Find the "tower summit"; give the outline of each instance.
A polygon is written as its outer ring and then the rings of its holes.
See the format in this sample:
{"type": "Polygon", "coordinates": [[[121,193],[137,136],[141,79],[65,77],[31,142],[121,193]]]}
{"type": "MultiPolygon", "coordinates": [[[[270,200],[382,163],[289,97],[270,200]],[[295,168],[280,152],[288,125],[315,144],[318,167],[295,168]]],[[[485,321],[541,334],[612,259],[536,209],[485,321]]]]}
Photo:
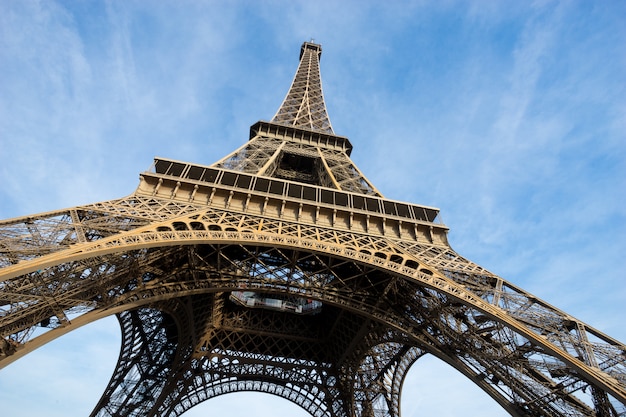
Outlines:
{"type": "Polygon", "coordinates": [[[333,131],[324,103],[319,66],[321,46],[305,41],[300,52],[300,62],[288,94],[271,122],[259,121],[251,127],[249,142],[210,166],[159,158],[142,174],[136,192],[119,199],[0,221],[0,368],[24,356],[36,348],[83,325],[116,314],[121,326],[122,345],[117,366],[92,416],[178,416],[198,404],[222,394],[243,391],[267,392],[288,399],[315,416],[344,417],[400,416],[400,392],[409,366],[426,354],[433,354],[458,370],[486,392],[512,416],[617,416],[626,413],[626,346],[457,254],[447,242],[447,227],[439,222],[437,208],[386,199],[350,160],[351,142],[333,131]]]}
{"type": "Polygon", "coordinates": [[[323,96],[319,64],[322,52],[321,45],[306,42],[301,46],[300,63],[291,86],[282,104],[271,122],[307,129],[315,130],[330,134],[334,133],[328,116],[323,96]]]}

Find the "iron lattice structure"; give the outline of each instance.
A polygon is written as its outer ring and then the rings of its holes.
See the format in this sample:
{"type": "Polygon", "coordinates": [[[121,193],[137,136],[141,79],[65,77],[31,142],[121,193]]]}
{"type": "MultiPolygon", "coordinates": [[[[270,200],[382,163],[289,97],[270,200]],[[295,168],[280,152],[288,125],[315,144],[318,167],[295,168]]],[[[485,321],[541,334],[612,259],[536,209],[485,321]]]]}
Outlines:
{"type": "Polygon", "coordinates": [[[439,357],[473,381],[513,416],[618,416],[626,411],[626,346],[457,254],[447,242],[447,227],[438,221],[438,209],[385,199],[350,160],[351,142],[333,132],[323,99],[319,67],[321,46],[304,42],[296,75],[285,99],[273,120],[252,125],[249,143],[209,167],[160,158],[142,175],[136,192],[121,199],[2,221],[0,225],[0,366],[5,366],[58,336],[106,316],[117,314],[122,330],[122,345],[118,365],[92,416],[178,416],[198,403],[222,394],[240,391],[261,391],[284,397],[316,416],[400,416],[400,391],[409,366],[426,353],[439,357]]]}

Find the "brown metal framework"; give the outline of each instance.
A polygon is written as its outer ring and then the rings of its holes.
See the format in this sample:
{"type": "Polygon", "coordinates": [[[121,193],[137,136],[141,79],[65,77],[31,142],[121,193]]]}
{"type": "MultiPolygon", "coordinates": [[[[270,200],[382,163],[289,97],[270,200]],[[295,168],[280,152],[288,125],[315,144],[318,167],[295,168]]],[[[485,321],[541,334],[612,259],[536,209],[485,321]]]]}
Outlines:
{"type": "Polygon", "coordinates": [[[135,193],[122,199],[1,221],[0,234],[0,368],[53,339],[103,317],[116,314],[123,332],[119,364],[92,416],[178,416],[200,402],[231,391],[262,391],[284,397],[316,416],[400,416],[400,391],[407,371],[423,354],[434,354],[464,374],[514,416],[619,416],[626,411],[626,346],[455,253],[447,242],[447,227],[438,221],[438,209],[385,199],[350,160],[350,140],[334,134],[324,104],[319,69],[321,46],[304,42],[295,79],[274,120],[253,124],[249,142],[217,163],[206,166],[159,158],[142,177],[135,193]],[[246,292],[248,302],[233,296],[246,292]]]}

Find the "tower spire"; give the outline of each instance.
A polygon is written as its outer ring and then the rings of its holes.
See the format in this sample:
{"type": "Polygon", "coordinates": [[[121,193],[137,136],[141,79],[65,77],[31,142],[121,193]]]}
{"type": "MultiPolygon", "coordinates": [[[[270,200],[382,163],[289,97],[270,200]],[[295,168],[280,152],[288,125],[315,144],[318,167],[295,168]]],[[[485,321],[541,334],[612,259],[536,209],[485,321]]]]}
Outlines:
{"type": "Polygon", "coordinates": [[[258,176],[269,177],[298,182],[341,191],[382,197],[382,195],[349,158],[353,147],[348,138],[336,135],[333,130],[327,113],[322,91],[319,62],[321,54],[321,45],[310,42],[303,42],[300,52],[300,62],[291,86],[282,104],[271,122],[260,121],[251,126],[250,141],[211,166],[216,168],[242,172],[258,176]]]}
{"type": "Polygon", "coordinates": [[[334,133],[327,112],[323,95],[319,63],[322,50],[321,45],[310,42],[305,42],[301,45],[299,66],[290,88],[283,102],[271,122],[275,123],[319,131],[330,134],[334,133]]]}

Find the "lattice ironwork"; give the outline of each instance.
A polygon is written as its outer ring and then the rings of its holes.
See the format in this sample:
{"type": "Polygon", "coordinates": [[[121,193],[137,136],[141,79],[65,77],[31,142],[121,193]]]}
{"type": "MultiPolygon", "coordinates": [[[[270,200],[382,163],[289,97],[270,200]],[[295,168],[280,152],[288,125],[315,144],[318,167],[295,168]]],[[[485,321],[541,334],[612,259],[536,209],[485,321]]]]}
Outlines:
{"type": "Polygon", "coordinates": [[[308,42],[304,42],[301,48],[300,62],[291,86],[283,102],[272,121],[279,124],[285,124],[291,126],[319,131],[334,134],[327,112],[323,94],[319,64],[322,50],[320,45],[308,42]]]}
{"type": "MultiPolygon", "coordinates": [[[[434,354],[467,376],[513,416],[623,416],[626,409],[626,346],[457,254],[447,243],[447,227],[438,222],[438,209],[384,199],[349,159],[350,141],[332,133],[319,87],[315,110],[305,112],[316,121],[301,128],[300,113],[289,113],[293,103],[285,101],[273,123],[259,122],[252,127],[249,143],[210,167],[157,158],[152,170],[142,173],[137,191],[126,198],[2,221],[0,227],[0,366],[5,366],[51,340],[85,324],[116,313],[122,329],[122,348],[117,368],[92,416],[177,416],[197,404],[224,393],[251,390],[276,394],[297,404],[314,416],[400,416],[400,390],[409,367],[424,354],[434,354]]],[[[319,46],[305,43],[289,100],[296,85],[319,81],[319,46]]],[[[304,109],[313,95],[298,95],[304,109]]]]}

